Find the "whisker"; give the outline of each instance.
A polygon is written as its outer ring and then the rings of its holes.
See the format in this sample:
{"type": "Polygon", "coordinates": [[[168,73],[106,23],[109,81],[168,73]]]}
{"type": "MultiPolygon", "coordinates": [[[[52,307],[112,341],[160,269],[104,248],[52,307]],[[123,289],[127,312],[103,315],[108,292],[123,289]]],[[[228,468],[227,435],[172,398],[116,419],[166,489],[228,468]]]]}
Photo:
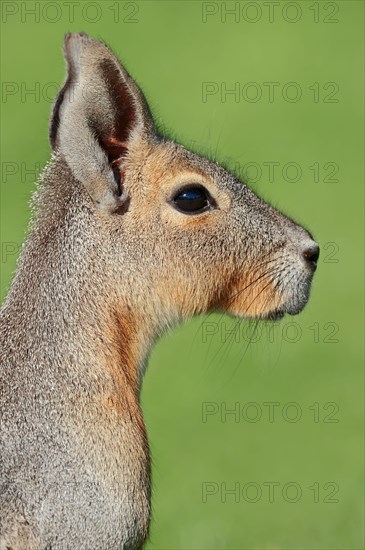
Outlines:
{"type": "MultiPolygon", "coordinates": [[[[277,275],[283,270],[277,266],[272,266],[250,282],[233,294],[225,304],[226,308],[240,295],[249,289],[252,291],[259,283],[271,278],[271,280],[275,280],[277,275]]],[[[237,333],[234,331],[219,347],[209,362],[208,359],[210,351],[214,338],[211,338],[205,355],[204,363],[207,367],[203,371],[207,371],[221,353],[223,349],[223,358],[227,355],[232,347],[237,333]]],[[[263,260],[259,264],[255,266],[255,270],[269,266],[278,260],[279,255],[274,253],[280,250],[281,246],[278,246],[275,251],[272,250],[263,256],[263,260]]],[[[217,311],[211,311],[208,315],[204,317],[197,330],[194,336],[190,349],[192,352],[193,345],[199,332],[201,332],[204,324],[217,311]]],[[[255,297],[253,301],[249,304],[249,308],[252,304],[269,285],[270,280],[259,293],[255,297]]],[[[227,312],[223,311],[220,316],[217,322],[217,326],[221,326],[222,319],[227,312]]],[[[257,323],[255,326],[255,332],[257,329],[257,323]]],[[[251,340],[250,338],[249,345],[251,340]]]]}
{"type": "MultiPolygon", "coordinates": [[[[251,282],[245,287],[236,293],[232,298],[233,299],[237,297],[250,287],[251,285],[268,277],[273,277],[271,276],[275,275],[283,270],[279,270],[279,266],[278,266],[262,274],[257,278],[253,281],[251,282]]],[[[231,302],[231,300],[228,300],[228,306],[231,302]]]]}
{"type": "MultiPolygon", "coordinates": [[[[214,314],[218,311],[214,310],[205,315],[196,332],[193,338],[190,351],[192,351],[192,347],[195,341],[198,334],[202,329],[203,324],[214,314]]],[[[235,299],[236,295],[237,297],[241,291],[245,290],[255,283],[256,281],[261,279],[265,274],[261,274],[258,278],[252,281],[245,287],[233,295],[227,303],[227,305],[230,305],[231,301],[235,299]]],[[[269,260],[262,262],[256,266],[256,269],[271,264],[279,258],[275,257],[269,260]]],[[[220,321],[225,313],[220,316],[219,322],[220,321]]],[[[266,257],[270,254],[268,253],[263,257],[266,257]]]]}
{"type": "MultiPolygon", "coordinates": [[[[252,285],[263,278],[272,274],[272,271],[268,271],[263,273],[243,288],[238,291],[237,293],[233,294],[228,302],[225,304],[230,305],[234,299],[238,296],[244,291],[246,290],[252,285]]],[[[271,261],[266,263],[268,264],[276,260],[276,258],[271,261]]]]}
{"type": "MultiPolygon", "coordinates": [[[[230,378],[229,381],[230,382],[236,374],[240,365],[246,354],[250,345],[251,345],[254,336],[260,323],[261,319],[256,319],[254,329],[252,335],[251,335],[242,355],[241,355],[239,360],[234,368],[230,378]]],[[[268,295],[265,301],[264,308],[267,304],[274,294],[274,292],[272,292],[272,293],[268,295]]]]}
{"type": "MultiPolygon", "coordinates": [[[[258,280],[265,280],[265,278],[270,277],[278,271],[280,270],[277,268],[265,273],[262,277],[260,277],[253,282],[258,282],[258,280]]],[[[227,344],[223,341],[217,352],[213,356],[209,362],[207,369],[211,365],[219,354],[220,354],[224,344],[227,344]]],[[[271,284],[271,279],[255,297],[254,300],[250,303],[248,307],[250,307],[256,298],[258,298],[261,293],[271,284]]],[[[234,338],[237,335],[233,332],[229,348],[229,350],[232,346],[234,338]]],[[[206,355],[206,362],[212,342],[211,339],[206,355]]],[[[250,286],[248,284],[245,288],[240,290],[237,295],[241,294],[244,290],[250,286]]],[[[222,317],[226,314],[223,312],[220,317],[218,323],[219,324],[221,323],[222,317]]]]}

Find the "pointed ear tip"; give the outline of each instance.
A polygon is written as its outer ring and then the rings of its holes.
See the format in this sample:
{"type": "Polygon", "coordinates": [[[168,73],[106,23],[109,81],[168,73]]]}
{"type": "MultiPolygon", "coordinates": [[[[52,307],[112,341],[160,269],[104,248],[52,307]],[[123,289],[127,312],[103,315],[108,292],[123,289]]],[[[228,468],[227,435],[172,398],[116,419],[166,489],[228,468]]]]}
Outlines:
{"type": "Polygon", "coordinates": [[[72,65],[78,62],[81,53],[84,48],[89,45],[96,42],[88,34],[81,32],[79,33],[67,33],[64,38],[64,56],[68,63],[72,65]]]}
{"type": "Polygon", "coordinates": [[[70,33],[65,34],[64,41],[64,49],[66,53],[73,50],[80,50],[80,47],[95,42],[90,36],[85,33],[81,32],[77,33],[70,33]]]}
{"type": "Polygon", "coordinates": [[[64,54],[67,60],[74,59],[74,60],[78,59],[82,51],[87,47],[92,46],[96,50],[103,49],[107,49],[106,45],[102,41],[96,40],[92,38],[87,34],[83,32],[77,33],[67,33],[64,38],[64,54]]]}
{"type": "Polygon", "coordinates": [[[77,42],[78,41],[86,42],[91,41],[91,38],[86,33],[82,32],[77,33],[75,32],[68,32],[70,33],[66,33],[64,37],[64,41],[65,45],[69,43],[71,41],[77,42]]]}

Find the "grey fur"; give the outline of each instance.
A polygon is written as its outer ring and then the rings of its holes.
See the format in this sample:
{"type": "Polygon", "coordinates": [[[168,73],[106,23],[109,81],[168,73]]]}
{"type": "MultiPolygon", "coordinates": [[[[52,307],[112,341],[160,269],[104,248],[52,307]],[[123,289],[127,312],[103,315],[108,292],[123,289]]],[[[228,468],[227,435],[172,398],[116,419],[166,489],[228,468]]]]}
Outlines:
{"type": "Polygon", "coordinates": [[[50,132],[54,153],[43,174],[34,201],[33,220],[12,285],[0,315],[1,368],[0,375],[1,440],[0,445],[0,550],[98,550],[137,549],[146,540],[150,515],[150,466],[148,445],[139,404],[139,394],[143,373],[151,347],[162,331],[185,318],[219,308],[239,316],[269,317],[283,312],[298,313],[307,302],[313,271],[302,254],[316,245],[305,230],[267,204],[222,167],[156,135],[143,94],[107,47],[82,34],[65,37],[69,76],[55,106],[50,132]],[[175,188],[191,180],[205,184],[219,207],[199,216],[187,216],[176,211],[170,203],[175,188]],[[261,274],[265,262],[266,275],[261,278],[272,286],[264,301],[252,293],[256,283],[246,284],[253,273],[261,274]],[[130,128],[118,128],[116,117],[124,108],[112,94],[120,82],[121,97],[127,97],[130,128]],[[99,135],[117,137],[124,136],[118,151],[104,149],[99,135]],[[80,91],[88,86],[95,95],[86,99],[80,91]],[[122,176],[119,189],[113,170],[116,165],[122,176]],[[252,309],[251,299],[260,303],[260,309],[252,309]],[[251,294],[243,300],[245,286],[251,294]],[[100,72],[102,62],[108,71],[100,72]]]}

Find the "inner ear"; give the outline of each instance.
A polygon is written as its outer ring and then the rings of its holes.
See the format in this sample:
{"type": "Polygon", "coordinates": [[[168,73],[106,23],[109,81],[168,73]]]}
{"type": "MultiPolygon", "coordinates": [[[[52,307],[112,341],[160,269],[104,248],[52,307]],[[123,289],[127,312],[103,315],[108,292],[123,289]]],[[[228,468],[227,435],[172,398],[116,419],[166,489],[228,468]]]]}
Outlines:
{"type": "Polygon", "coordinates": [[[118,196],[122,195],[124,178],[125,172],[123,164],[123,159],[127,156],[128,150],[128,145],[126,141],[122,142],[118,141],[115,137],[109,136],[105,137],[101,135],[97,135],[96,138],[100,146],[104,151],[108,159],[108,163],[110,164],[118,190],[118,196]]]}
{"type": "Polygon", "coordinates": [[[124,180],[125,172],[123,165],[123,160],[126,155],[128,151],[127,142],[118,142],[115,138],[111,137],[105,139],[101,138],[99,142],[101,146],[105,150],[114,175],[114,178],[118,188],[118,194],[121,195],[123,191],[123,184],[124,180]]]}
{"type": "Polygon", "coordinates": [[[132,91],[126,81],[121,79],[120,71],[116,65],[112,60],[105,59],[100,64],[100,69],[107,88],[109,97],[113,104],[114,115],[113,128],[114,126],[113,135],[109,136],[111,151],[111,155],[113,155],[113,150],[118,148],[118,143],[121,147],[125,146],[132,130],[137,124],[137,109],[133,97],[132,91]]]}
{"type": "Polygon", "coordinates": [[[138,125],[136,104],[133,99],[132,93],[128,86],[128,84],[120,79],[120,72],[113,61],[109,60],[104,60],[101,64],[100,68],[104,79],[107,85],[109,97],[112,98],[113,104],[114,119],[112,124],[113,130],[111,135],[107,132],[100,134],[97,138],[102,149],[104,150],[113,171],[114,176],[120,196],[122,194],[124,175],[123,159],[128,155],[128,141],[134,128],[138,125]]]}
{"type": "Polygon", "coordinates": [[[123,161],[128,152],[128,143],[133,129],[137,124],[137,110],[135,102],[133,100],[132,92],[127,83],[121,80],[120,73],[120,69],[116,66],[114,61],[105,58],[100,64],[100,70],[103,80],[106,84],[109,99],[111,103],[109,112],[112,120],[108,120],[104,123],[99,120],[89,120],[89,126],[100,146],[107,156],[110,165],[113,171],[116,182],[121,194],[124,175],[123,165],[123,161]]]}

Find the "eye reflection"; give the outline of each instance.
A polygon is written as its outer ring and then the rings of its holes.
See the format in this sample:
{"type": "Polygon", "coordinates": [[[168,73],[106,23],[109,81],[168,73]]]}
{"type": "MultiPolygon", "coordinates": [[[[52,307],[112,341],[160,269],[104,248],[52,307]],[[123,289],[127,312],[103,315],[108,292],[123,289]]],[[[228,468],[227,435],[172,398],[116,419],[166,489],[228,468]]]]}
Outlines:
{"type": "Polygon", "coordinates": [[[212,204],[211,198],[207,190],[202,186],[195,185],[191,185],[187,187],[178,191],[178,192],[174,197],[172,202],[175,208],[180,211],[184,213],[191,214],[197,214],[202,212],[210,208],[212,204]]]}

